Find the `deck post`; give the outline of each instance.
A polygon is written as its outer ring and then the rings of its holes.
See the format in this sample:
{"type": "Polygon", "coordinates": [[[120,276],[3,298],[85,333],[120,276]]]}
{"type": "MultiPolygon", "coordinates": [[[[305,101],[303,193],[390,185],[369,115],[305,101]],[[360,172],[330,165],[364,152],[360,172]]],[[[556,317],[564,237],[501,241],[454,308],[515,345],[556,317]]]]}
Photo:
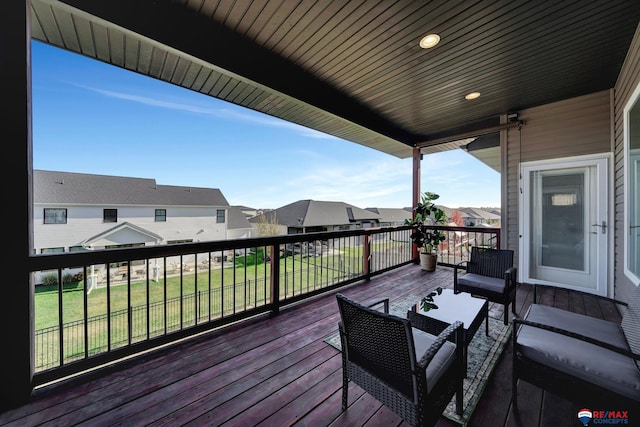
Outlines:
{"type": "MultiPolygon", "coordinates": [[[[413,166],[412,173],[413,177],[412,196],[412,217],[418,204],[420,200],[420,194],[421,190],[420,183],[421,165],[422,155],[419,147],[413,147],[413,166]]],[[[419,260],[418,248],[414,243],[412,246],[412,257],[417,264],[419,260]]]]}
{"type": "Polygon", "coordinates": [[[0,299],[0,319],[3,347],[3,362],[0,366],[0,409],[7,409],[27,402],[32,395],[34,371],[34,289],[33,276],[29,271],[29,259],[32,255],[33,245],[32,223],[33,219],[32,204],[32,140],[30,0],[2,2],[0,17],[0,81],[3,107],[2,126],[4,133],[12,136],[4,139],[4,150],[0,169],[6,188],[13,190],[6,206],[2,211],[3,223],[13,231],[9,249],[4,251],[2,259],[3,271],[3,293],[0,299]]]}

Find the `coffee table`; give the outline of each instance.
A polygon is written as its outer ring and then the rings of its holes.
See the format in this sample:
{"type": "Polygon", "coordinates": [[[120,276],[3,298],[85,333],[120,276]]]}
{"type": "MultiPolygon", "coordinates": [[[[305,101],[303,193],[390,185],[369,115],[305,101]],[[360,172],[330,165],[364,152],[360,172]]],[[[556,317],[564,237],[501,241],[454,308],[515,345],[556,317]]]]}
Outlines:
{"type": "Polygon", "coordinates": [[[466,373],[467,361],[467,347],[484,319],[485,323],[485,333],[489,337],[488,314],[488,299],[476,297],[464,292],[456,294],[450,289],[443,289],[441,294],[433,297],[434,302],[439,308],[426,311],[422,310],[420,302],[414,305],[408,313],[408,318],[411,322],[412,326],[429,333],[433,335],[438,335],[447,327],[455,321],[461,321],[463,324],[464,346],[464,365],[466,373]]]}

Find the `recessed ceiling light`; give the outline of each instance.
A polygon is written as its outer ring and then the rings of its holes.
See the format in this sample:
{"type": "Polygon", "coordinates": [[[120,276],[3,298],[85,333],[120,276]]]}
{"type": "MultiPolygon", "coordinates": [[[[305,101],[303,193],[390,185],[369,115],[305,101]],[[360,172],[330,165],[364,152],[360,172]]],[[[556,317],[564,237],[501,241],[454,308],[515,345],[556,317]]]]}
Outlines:
{"type": "Polygon", "coordinates": [[[474,92],[467,94],[465,97],[465,99],[470,100],[478,98],[481,95],[480,92],[474,92]]]}
{"type": "Polygon", "coordinates": [[[435,46],[439,43],[441,37],[437,34],[428,34],[421,39],[419,44],[421,48],[428,49],[426,48],[431,48],[435,46]]]}

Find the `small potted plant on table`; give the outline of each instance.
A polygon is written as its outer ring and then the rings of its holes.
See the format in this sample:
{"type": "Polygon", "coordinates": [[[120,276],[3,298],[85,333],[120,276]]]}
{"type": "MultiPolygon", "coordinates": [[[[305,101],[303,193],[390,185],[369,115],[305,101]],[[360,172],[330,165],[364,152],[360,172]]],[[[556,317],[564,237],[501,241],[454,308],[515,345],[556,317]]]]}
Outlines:
{"type": "Polygon", "coordinates": [[[413,231],[410,237],[419,249],[421,268],[426,271],[435,271],[437,260],[437,253],[438,245],[447,238],[444,233],[440,230],[432,228],[435,226],[446,225],[446,216],[445,212],[434,204],[434,200],[438,199],[440,195],[429,192],[423,192],[421,199],[414,210],[415,212],[414,218],[406,220],[404,224],[413,226],[413,231]]]}

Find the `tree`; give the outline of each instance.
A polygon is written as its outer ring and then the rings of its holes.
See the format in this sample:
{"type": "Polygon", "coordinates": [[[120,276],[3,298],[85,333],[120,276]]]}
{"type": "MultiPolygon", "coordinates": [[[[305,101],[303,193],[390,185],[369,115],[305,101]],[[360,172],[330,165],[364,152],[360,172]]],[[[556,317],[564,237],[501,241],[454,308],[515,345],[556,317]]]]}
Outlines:
{"type": "Polygon", "coordinates": [[[462,213],[458,210],[454,210],[451,215],[450,220],[450,222],[454,222],[457,226],[464,226],[464,222],[462,218],[462,213]]]}
{"type": "Polygon", "coordinates": [[[275,236],[279,234],[279,225],[277,221],[276,213],[272,212],[268,219],[266,214],[262,214],[258,217],[257,222],[257,230],[260,237],[264,237],[275,236]]]}

